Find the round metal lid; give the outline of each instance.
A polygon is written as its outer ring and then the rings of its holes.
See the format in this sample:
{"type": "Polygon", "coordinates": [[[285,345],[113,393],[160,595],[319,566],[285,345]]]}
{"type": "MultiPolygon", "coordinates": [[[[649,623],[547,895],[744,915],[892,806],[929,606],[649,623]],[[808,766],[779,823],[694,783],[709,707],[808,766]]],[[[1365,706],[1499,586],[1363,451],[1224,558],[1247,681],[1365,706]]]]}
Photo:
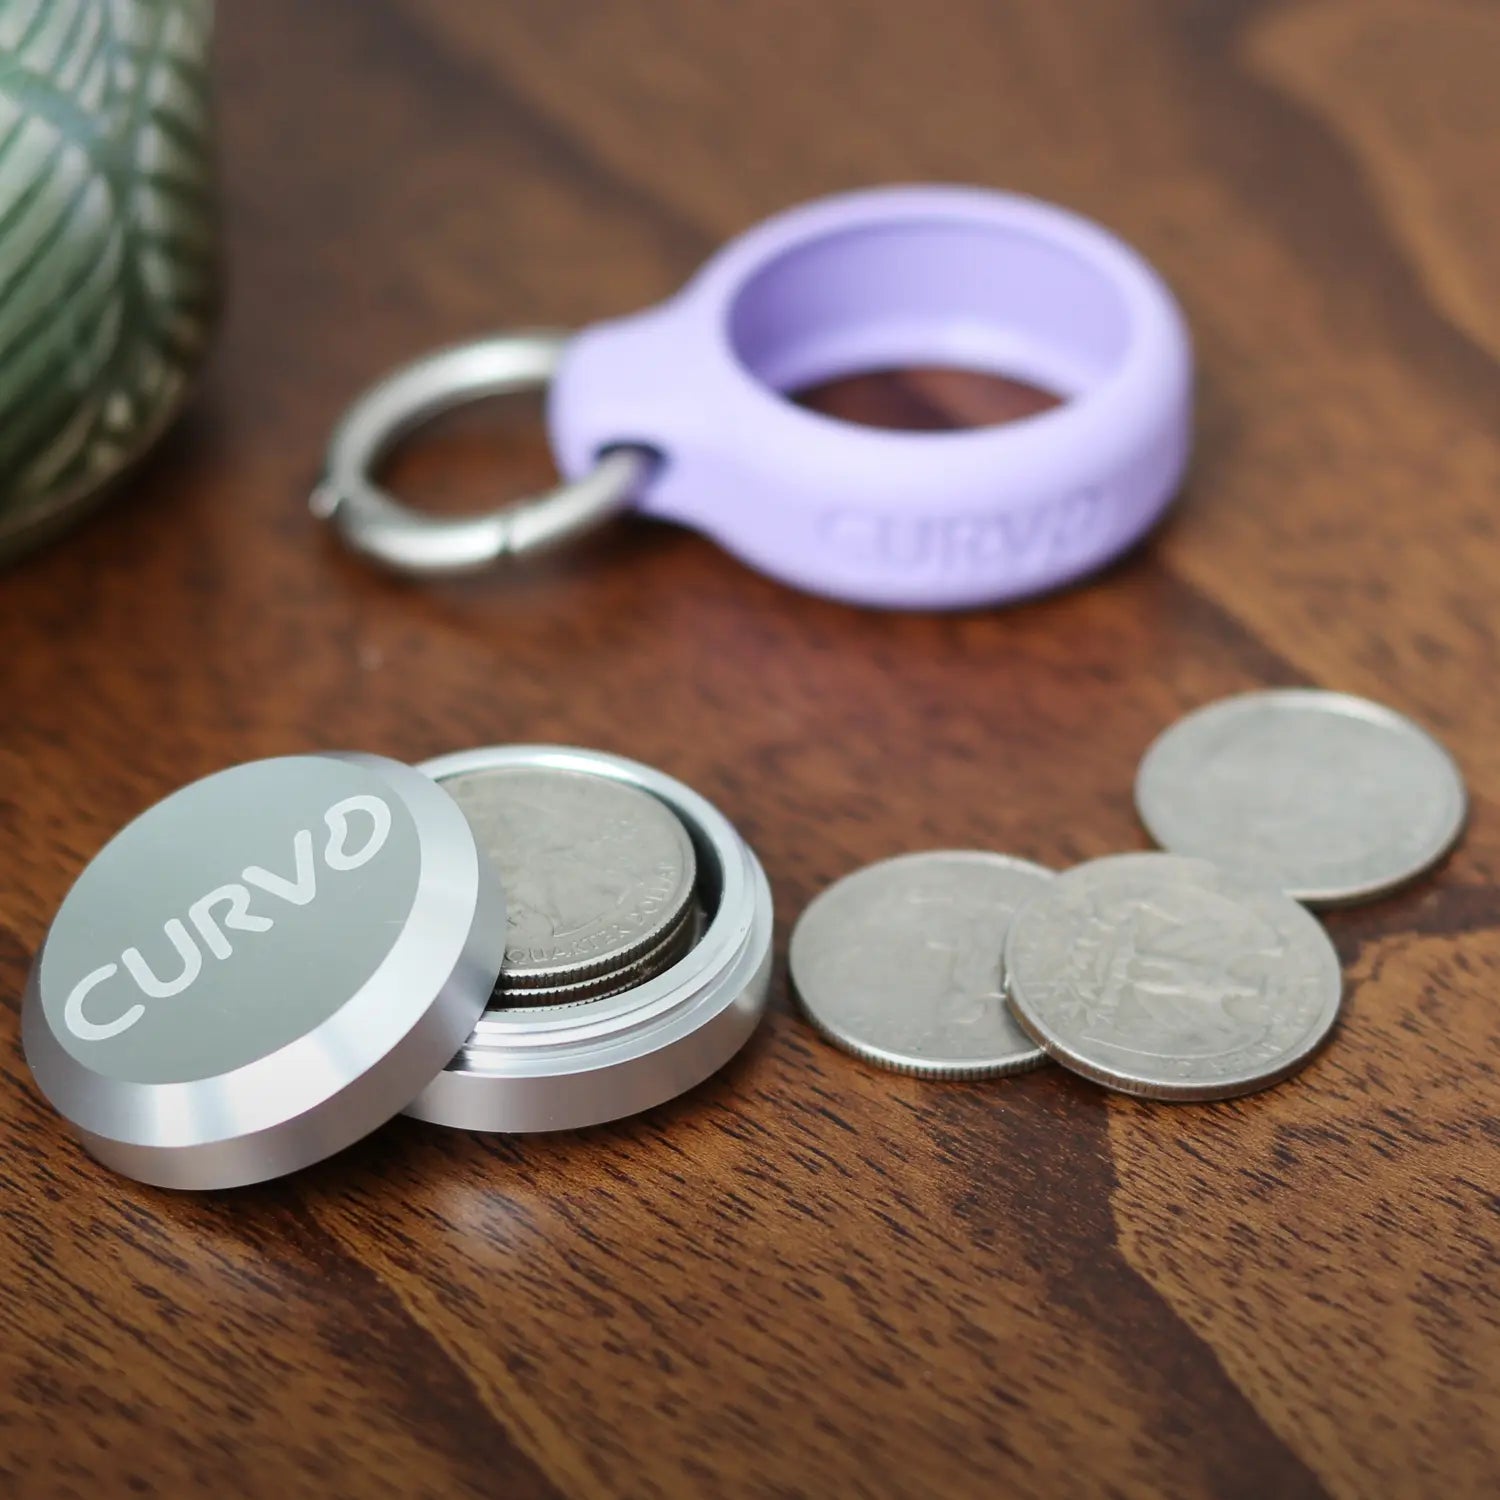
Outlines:
{"type": "Polygon", "coordinates": [[[178,791],[130,823],[92,861],[66,896],[32,969],[22,1010],[25,1056],[42,1090],[104,1163],[140,1180],[176,1188],[226,1187],[278,1176],[330,1155],[403,1110],[458,1051],[484,1010],[503,964],[506,924],[502,890],[458,805],[429,778],[409,766],[372,756],[306,755],[253,762],[216,774],[178,791]]]}

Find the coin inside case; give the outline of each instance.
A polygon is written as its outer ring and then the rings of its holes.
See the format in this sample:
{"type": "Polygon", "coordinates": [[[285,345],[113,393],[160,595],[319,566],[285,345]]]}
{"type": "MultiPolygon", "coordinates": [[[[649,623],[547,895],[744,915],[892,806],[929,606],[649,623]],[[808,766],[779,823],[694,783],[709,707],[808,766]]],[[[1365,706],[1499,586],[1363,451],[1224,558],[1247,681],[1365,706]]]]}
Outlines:
{"type": "Polygon", "coordinates": [[[618,993],[559,1005],[489,1005],[459,1053],[407,1108],[406,1113],[430,1122],[477,1130],[521,1132],[577,1128],[637,1113],[682,1093],[717,1070],[744,1044],[764,1012],[770,974],[772,914],[769,884],[752,850],[720,812],[686,785],[650,767],[602,752],[523,746],[466,751],[425,762],[420,768],[437,782],[522,766],[582,772],[615,780],[657,798],[681,821],[696,854],[700,935],[667,970],[618,993]]]}
{"type": "MultiPolygon", "coordinates": [[[[772,907],[767,879],[750,847],[717,808],[679,781],[641,763],[595,750],[529,745],[462,751],[416,767],[361,753],[297,755],[239,765],[181,788],[128,824],[92,859],[62,903],[31,969],[23,1004],[23,1049],[38,1086],[95,1156],[116,1170],[162,1187],[214,1188],[263,1181],[329,1156],[399,1113],[464,1129],[522,1132],[582,1128],[648,1109],[699,1084],[743,1046],[764,1013],[771,965],[772,907]],[[602,780],[659,802],[676,822],[647,817],[680,851],[669,903],[618,942],[607,973],[593,953],[569,964],[559,985],[531,969],[506,988],[508,912],[527,906],[505,889],[514,860],[490,860],[470,815],[441,784],[523,771],[602,780]]],[[[578,840],[593,857],[589,818],[539,833],[549,854],[578,840]]],[[[629,828],[613,831],[616,849],[629,847],[629,828]]]]}

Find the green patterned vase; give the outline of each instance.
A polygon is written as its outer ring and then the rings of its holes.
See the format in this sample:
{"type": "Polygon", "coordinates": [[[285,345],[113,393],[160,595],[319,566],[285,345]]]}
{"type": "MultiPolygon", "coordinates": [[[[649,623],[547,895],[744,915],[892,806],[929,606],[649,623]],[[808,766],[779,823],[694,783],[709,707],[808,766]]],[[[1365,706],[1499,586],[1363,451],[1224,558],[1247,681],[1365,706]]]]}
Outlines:
{"type": "Polygon", "coordinates": [[[34,545],[93,501],[150,446],[173,418],[203,355],[217,301],[219,262],[208,50],[213,0],[0,0],[0,556],[34,545]]]}

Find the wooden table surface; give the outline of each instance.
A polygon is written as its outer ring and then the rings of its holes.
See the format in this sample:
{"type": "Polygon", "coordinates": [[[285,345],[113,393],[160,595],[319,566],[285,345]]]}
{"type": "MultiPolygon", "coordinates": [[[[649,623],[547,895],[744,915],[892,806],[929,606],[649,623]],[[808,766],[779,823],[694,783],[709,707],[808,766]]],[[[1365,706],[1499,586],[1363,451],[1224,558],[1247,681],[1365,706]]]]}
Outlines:
{"type": "MultiPolygon", "coordinates": [[[[946,0],[920,5],[483,4],[483,0],[262,0],[222,7],[219,57],[233,291],[218,351],[190,417],[111,509],[0,581],[0,972],[6,1009],[0,1125],[0,1489],[23,1495],[770,1497],[1483,1495],[1500,1485],[1500,1152],[1495,1061],[1500,1054],[1500,698],[1494,682],[1500,561],[1499,9],[1469,0],[946,0]],[[1114,1098],[1056,1068],[1001,1082],[946,1086],[877,1073],[814,1038],[776,977],[770,1019],[739,1059],[692,1095],[621,1125],[558,1137],[483,1138],[400,1120],[340,1157],[279,1183],[216,1195],[171,1195],[113,1177],[81,1152],[29,1083],[18,1040],[18,993],[47,919],[86,860],[123,821],[183,782],[234,761],[322,746],[361,747],[408,759],[493,741],[575,741],[652,761],[716,799],[759,849],[775,889],[780,937],[821,886],[860,863],[924,845],[992,847],[1056,864],[1144,845],[1129,794],[1139,752],[1183,710],[1227,691],[1304,682],[1366,693],[1421,717],[1460,757],[1474,793],[1473,827],[1455,859],[1411,893],[1329,919],[1347,974],[1347,1016],[1330,1050],[1284,1087],[1231,1104],[1171,1107],[1114,1098]],[[1114,226],[1159,264],[1186,302],[1202,361],[1199,449],[1185,498],[1153,543],[1088,587],[1011,610],[929,618],[856,611],[775,586],[691,534],[641,523],[515,574],[420,586],[380,577],[322,535],[303,503],[330,422],[372,375],[431,346],[509,324],[575,325],[661,298],[725,237],[787,203],[851,185],[925,178],[1003,185],[1066,202],[1114,226]]],[[[408,488],[483,503],[545,477],[545,450],[527,426],[469,419],[399,465],[408,488]]],[[[911,383],[876,395],[887,415],[929,399],[911,383]]]]}

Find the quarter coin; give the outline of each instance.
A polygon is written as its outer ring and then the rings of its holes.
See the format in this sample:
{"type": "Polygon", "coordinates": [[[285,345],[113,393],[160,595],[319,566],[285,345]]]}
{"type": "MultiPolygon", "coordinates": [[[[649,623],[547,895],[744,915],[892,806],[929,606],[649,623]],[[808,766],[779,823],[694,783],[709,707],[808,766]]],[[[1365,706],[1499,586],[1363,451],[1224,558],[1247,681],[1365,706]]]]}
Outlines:
{"type": "Polygon", "coordinates": [[[1338,957],[1317,919],[1288,896],[1202,860],[1150,852],[1098,859],[1065,872],[1016,916],[1006,941],[1005,960],[1011,1008],[1023,1027],[1051,1056],[1071,1069],[1121,1092],[1163,1099],[1195,1100],[1227,1098],[1268,1086],[1304,1065],[1330,1033],[1339,1012],[1342,984],[1338,957]]]}
{"type": "Polygon", "coordinates": [[[679,818],[656,797],[613,778],[554,767],[509,766],[448,776],[440,783],[465,813],[481,849],[499,872],[507,898],[508,929],[501,990],[550,989],[581,984],[626,966],[663,943],[684,918],[695,887],[696,863],[693,846],[679,818]]]}
{"type": "Polygon", "coordinates": [[[937,851],[899,856],[858,870],[825,890],[806,908],[791,937],[790,966],[793,985],[810,1020],[831,1041],[864,1059],[895,1071],[932,1077],[967,1078],[1015,1073],[1041,1065],[1046,1056],[1009,1016],[1003,997],[1001,958],[1006,932],[1015,911],[1055,879],[1051,871],[1025,861],[980,851],[937,851]]]}
{"type": "Polygon", "coordinates": [[[579,1004],[620,994],[644,984],[670,969],[698,943],[707,925],[707,916],[700,902],[695,898],[659,944],[616,968],[565,985],[549,986],[502,987],[493,1004],[512,1012],[521,1008],[544,1008],[579,1004]]]}
{"type": "Polygon", "coordinates": [[[1140,818],[1156,842],[1173,853],[1205,858],[1310,904],[1335,905],[1377,897],[1407,882],[1435,864],[1456,843],[1466,816],[1466,793],[1459,769],[1444,748],[1414,722],[1381,705],[1344,694],[1296,689],[1244,694],[1213,703],[1188,715],[1161,735],[1143,758],[1135,786],[1140,818]]]}

